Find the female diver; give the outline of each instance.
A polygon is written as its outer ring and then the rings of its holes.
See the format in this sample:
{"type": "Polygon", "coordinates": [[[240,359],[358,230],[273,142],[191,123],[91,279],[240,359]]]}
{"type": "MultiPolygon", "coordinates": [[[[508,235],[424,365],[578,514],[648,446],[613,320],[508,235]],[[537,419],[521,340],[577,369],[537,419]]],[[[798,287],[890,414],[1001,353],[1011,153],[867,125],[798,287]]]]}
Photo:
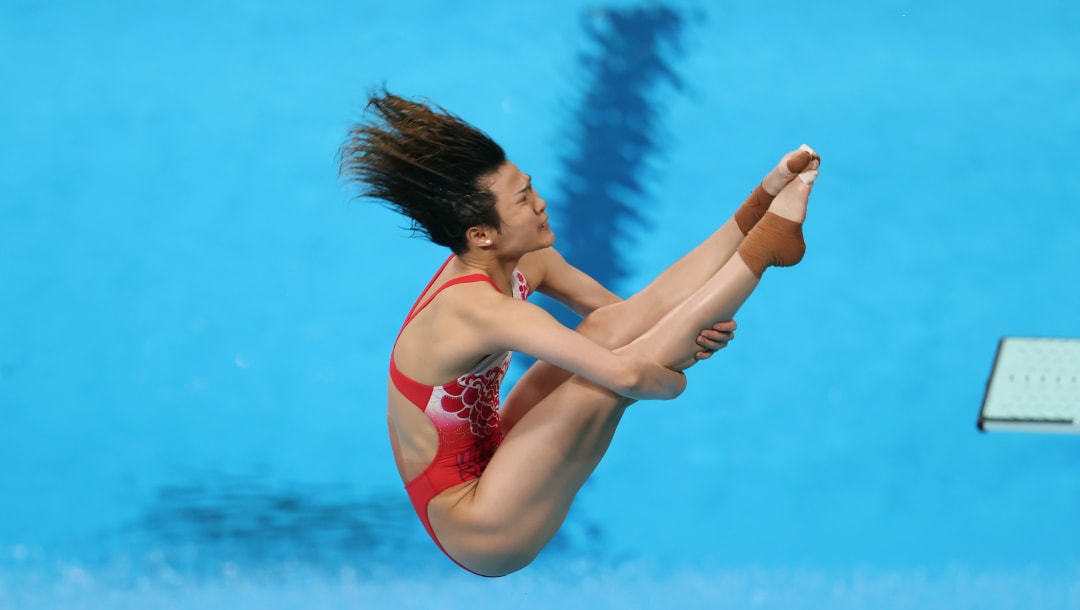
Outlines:
{"type": "Polygon", "coordinates": [[[767,267],[794,265],[805,252],[801,226],[820,158],[806,145],[786,155],[726,223],[635,295],[624,301],[563,259],[555,249],[545,203],[533,187],[530,176],[506,159],[503,149],[487,135],[442,108],[383,92],[370,97],[367,120],[353,127],[340,152],[341,172],[362,185],[364,195],[380,199],[412,221],[413,229],[452,251],[409,311],[390,356],[388,427],[395,460],[418,516],[435,543],[458,565],[479,575],[502,576],[528,566],[560,527],[578,490],[600,462],[627,407],[637,401],[677,398],[687,383],[682,371],[725,345],[732,338],[734,313],[753,291],[767,267]],[[524,299],[534,291],[551,296],[584,317],[574,330],[524,299]],[[512,352],[522,352],[536,359],[499,406],[500,386],[512,352]]]}

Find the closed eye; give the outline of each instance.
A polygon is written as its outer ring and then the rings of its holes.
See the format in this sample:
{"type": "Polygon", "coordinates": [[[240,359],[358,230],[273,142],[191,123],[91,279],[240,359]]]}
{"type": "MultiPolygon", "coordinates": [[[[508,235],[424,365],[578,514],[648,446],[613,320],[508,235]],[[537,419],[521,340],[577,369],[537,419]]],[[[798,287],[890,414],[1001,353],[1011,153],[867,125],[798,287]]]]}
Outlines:
{"type": "Polygon", "coordinates": [[[532,189],[531,176],[526,175],[527,181],[526,185],[519,190],[515,195],[522,195],[520,201],[524,201],[527,199],[527,195],[532,189]]]}

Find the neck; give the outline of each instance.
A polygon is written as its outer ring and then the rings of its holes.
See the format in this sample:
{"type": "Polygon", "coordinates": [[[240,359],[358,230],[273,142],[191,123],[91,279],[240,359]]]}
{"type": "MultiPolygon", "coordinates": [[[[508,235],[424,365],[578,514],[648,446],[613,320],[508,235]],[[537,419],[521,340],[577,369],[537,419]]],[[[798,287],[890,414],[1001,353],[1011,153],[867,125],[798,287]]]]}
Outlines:
{"type": "Polygon", "coordinates": [[[455,264],[465,273],[482,273],[489,276],[501,288],[505,291],[509,291],[511,285],[510,278],[521,257],[507,258],[501,258],[493,252],[482,250],[478,251],[470,250],[455,257],[455,264]]]}

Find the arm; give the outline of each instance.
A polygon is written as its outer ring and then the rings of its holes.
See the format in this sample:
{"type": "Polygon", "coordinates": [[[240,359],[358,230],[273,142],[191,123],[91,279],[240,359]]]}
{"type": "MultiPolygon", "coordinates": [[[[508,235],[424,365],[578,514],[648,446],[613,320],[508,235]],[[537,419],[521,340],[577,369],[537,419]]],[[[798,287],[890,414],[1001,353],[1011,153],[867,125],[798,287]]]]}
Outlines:
{"type": "Polygon", "coordinates": [[[570,264],[552,247],[525,255],[518,265],[529,280],[533,290],[554,299],[583,317],[602,307],[623,301],[622,299],[606,288],[593,278],[570,264]]]}
{"type": "MultiPolygon", "coordinates": [[[[610,329],[604,333],[584,332],[604,346],[612,348],[623,345],[636,336],[634,329],[624,328],[625,336],[617,330],[624,312],[619,311],[624,301],[590,276],[570,264],[553,248],[547,248],[524,256],[519,265],[537,291],[558,301],[583,317],[587,317],[596,310],[615,305],[599,317],[615,318],[607,321],[590,320],[610,329]]],[[[696,353],[696,360],[704,360],[723,347],[734,337],[735,321],[722,321],[709,328],[703,329],[697,338],[697,343],[701,350],[696,353]]],[[[578,331],[586,331],[579,327],[578,331]]]]}
{"type": "Polygon", "coordinates": [[[484,351],[494,352],[509,350],[525,353],[605,387],[620,395],[636,400],[659,399],[671,399],[682,393],[686,385],[685,376],[649,360],[629,355],[622,349],[611,351],[561,324],[541,308],[529,303],[512,299],[497,293],[485,292],[462,311],[466,322],[478,336],[485,338],[484,351]]]}

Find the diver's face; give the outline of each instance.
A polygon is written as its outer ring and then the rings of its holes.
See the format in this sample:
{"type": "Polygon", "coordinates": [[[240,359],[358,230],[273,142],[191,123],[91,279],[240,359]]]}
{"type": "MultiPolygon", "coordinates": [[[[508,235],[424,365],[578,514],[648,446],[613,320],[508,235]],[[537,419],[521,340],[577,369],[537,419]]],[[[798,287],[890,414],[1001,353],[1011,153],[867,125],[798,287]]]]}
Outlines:
{"type": "Polygon", "coordinates": [[[493,241],[497,247],[506,252],[527,252],[551,246],[556,238],[549,225],[546,210],[546,203],[533,188],[530,176],[521,171],[516,165],[508,161],[496,172],[491,189],[496,198],[495,207],[501,221],[493,241]]]}

